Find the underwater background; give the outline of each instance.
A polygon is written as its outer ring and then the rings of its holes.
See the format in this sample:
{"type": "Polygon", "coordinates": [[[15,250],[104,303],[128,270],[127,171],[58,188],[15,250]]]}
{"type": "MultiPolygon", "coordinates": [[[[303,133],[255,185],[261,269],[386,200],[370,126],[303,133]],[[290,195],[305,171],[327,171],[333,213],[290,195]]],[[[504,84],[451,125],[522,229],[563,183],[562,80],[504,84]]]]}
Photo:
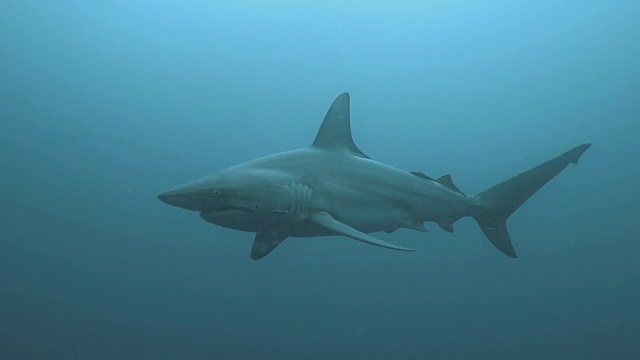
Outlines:
{"type": "Polygon", "coordinates": [[[640,143],[640,1],[341,1],[3,1],[0,9],[0,359],[635,359],[640,357],[640,143]],[[343,91],[350,91],[354,142],[371,158],[396,167],[437,177],[449,173],[460,189],[471,196],[580,144],[594,143],[576,166],[569,166],[510,217],[509,228],[519,259],[511,259],[493,248],[470,217],[457,221],[453,235],[428,222],[429,235],[405,229],[376,237],[418,250],[412,253],[385,250],[341,237],[289,239],[260,262],[249,259],[253,235],[218,227],[199,219],[198,214],[161,204],[156,194],[248,159],[310,145],[330,103],[343,91]]]}

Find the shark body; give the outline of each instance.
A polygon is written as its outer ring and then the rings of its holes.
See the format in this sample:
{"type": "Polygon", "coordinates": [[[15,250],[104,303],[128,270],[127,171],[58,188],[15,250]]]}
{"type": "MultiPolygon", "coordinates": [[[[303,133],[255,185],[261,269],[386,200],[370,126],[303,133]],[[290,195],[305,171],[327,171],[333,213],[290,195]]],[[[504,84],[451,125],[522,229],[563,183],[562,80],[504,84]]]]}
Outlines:
{"type": "Polygon", "coordinates": [[[287,237],[311,237],[341,235],[377,246],[398,250],[412,251],[375,238],[368,234],[381,231],[392,232],[400,227],[426,232],[423,222],[433,221],[446,231],[453,232],[453,223],[462,217],[471,216],[477,221],[481,229],[494,246],[507,255],[515,258],[516,254],[506,228],[506,220],[525,200],[571,163],[575,163],[591,144],[580,145],[563,154],[474,196],[467,196],[454,185],[449,174],[436,179],[419,172],[407,172],[370,159],[353,142],[350,125],[350,98],[347,92],[336,98],[326,115],[313,144],[307,147],[256,159],[240,164],[158,195],[160,200],[171,205],[198,212],[204,220],[227,228],[256,233],[251,253],[252,259],[257,260],[267,255],[287,237]]]}

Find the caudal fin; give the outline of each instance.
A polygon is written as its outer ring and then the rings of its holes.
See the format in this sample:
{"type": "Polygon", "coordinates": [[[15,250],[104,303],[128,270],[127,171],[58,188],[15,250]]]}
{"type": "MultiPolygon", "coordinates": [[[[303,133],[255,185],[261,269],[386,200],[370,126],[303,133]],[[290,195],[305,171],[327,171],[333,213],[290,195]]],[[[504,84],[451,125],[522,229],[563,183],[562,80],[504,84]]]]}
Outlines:
{"type": "Polygon", "coordinates": [[[481,193],[475,197],[478,204],[478,212],[472,215],[479,225],[485,235],[495,247],[508,256],[516,258],[516,253],[512,245],[506,226],[506,219],[532,195],[550,180],[558,174],[570,163],[576,164],[583,153],[589,148],[591,144],[583,144],[572,149],[559,156],[505,181],[481,193]]]}

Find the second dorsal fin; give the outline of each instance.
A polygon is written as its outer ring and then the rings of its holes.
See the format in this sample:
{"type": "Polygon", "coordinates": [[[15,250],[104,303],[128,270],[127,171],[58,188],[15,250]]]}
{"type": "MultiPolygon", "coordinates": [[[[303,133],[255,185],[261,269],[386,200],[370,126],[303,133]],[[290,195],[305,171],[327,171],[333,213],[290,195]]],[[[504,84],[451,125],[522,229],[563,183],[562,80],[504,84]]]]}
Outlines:
{"type": "Polygon", "coordinates": [[[451,190],[463,195],[465,194],[453,183],[453,182],[450,174],[445,174],[447,175],[442,176],[436,180],[438,182],[451,190]]]}

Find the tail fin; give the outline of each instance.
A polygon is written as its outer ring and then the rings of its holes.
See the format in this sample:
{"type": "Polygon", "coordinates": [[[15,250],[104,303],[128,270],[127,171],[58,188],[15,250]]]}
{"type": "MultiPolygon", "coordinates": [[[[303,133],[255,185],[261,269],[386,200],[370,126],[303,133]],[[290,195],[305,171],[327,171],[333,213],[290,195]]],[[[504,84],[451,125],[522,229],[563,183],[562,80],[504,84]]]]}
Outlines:
{"type": "Polygon", "coordinates": [[[481,193],[475,197],[479,205],[478,212],[472,215],[479,225],[485,235],[495,247],[508,256],[516,258],[516,253],[512,245],[506,226],[506,219],[532,195],[550,180],[563,170],[570,163],[577,164],[580,157],[590,146],[590,144],[583,144],[572,149],[567,152],[529,170],[507,180],[481,193]]]}

